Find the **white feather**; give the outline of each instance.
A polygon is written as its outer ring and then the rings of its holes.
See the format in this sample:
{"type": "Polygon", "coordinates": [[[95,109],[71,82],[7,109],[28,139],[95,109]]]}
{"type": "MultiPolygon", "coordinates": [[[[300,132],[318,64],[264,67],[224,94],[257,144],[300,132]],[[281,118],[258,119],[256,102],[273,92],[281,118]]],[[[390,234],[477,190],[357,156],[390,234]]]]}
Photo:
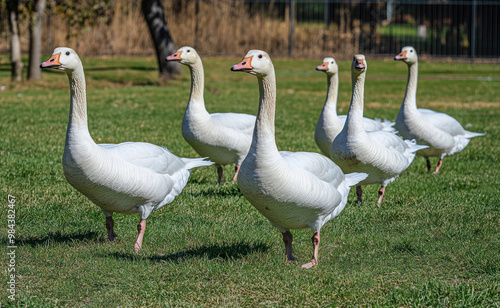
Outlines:
{"type": "Polygon", "coordinates": [[[256,117],[253,115],[234,113],[215,113],[209,114],[205,107],[203,95],[204,87],[204,74],[202,61],[194,48],[185,46],[181,48],[173,55],[168,57],[167,60],[172,61],[177,61],[189,67],[191,72],[191,93],[187,107],[182,122],[182,133],[185,140],[192,146],[195,151],[203,157],[207,157],[212,161],[218,165],[222,165],[233,164],[240,165],[248,152],[251,143],[251,139],[256,117]]]}
{"type": "Polygon", "coordinates": [[[430,146],[417,152],[418,154],[427,157],[437,157],[442,158],[462,151],[468,144],[471,138],[485,135],[481,133],[476,133],[465,130],[457,120],[446,114],[434,111],[429,109],[417,108],[416,99],[418,76],[418,57],[414,48],[408,46],[403,48],[401,54],[395,57],[396,60],[402,60],[408,64],[409,70],[408,82],[405,97],[396,120],[396,128],[403,137],[409,139],[414,139],[420,144],[424,144],[430,146]]]}
{"type": "MultiPolygon", "coordinates": [[[[146,219],[151,212],[169,203],[182,191],[188,180],[191,170],[196,167],[210,165],[214,163],[200,159],[190,159],[178,157],[169,152],[166,148],[143,142],[128,142],[117,144],[96,144],[91,137],[88,130],[87,117],[85,80],[83,66],[77,54],[71,48],[56,48],[54,55],[60,53],[60,69],[66,70],[71,86],[71,99],[70,114],[63,157],[63,163],[64,175],[70,184],[101,208],[108,218],[114,213],[140,213],[141,219],[146,219]]],[[[49,63],[42,66],[51,67],[49,63]]]]}
{"type": "Polygon", "coordinates": [[[334,140],[331,147],[331,159],[340,166],[345,173],[358,172],[368,173],[368,177],[357,185],[381,184],[384,188],[389,183],[393,181],[410,165],[414,158],[414,152],[423,147],[414,145],[391,132],[385,131],[366,131],[362,120],[364,104],[364,86],[366,70],[366,62],[364,56],[360,55],[356,55],[352,67],[352,78],[353,88],[351,104],[347,117],[347,121],[342,130],[334,140]],[[356,69],[356,64],[359,60],[365,67],[361,70],[356,69]]]}
{"type": "Polygon", "coordinates": [[[257,123],[254,131],[252,145],[247,156],[242,164],[238,178],[239,187],[243,194],[257,210],[282,232],[292,229],[310,228],[315,232],[319,231],[326,222],[339,214],[346,204],[349,188],[367,175],[350,176],[348,181],[339,167],[326,157],[317,153],[278,151],[275,141],[274,130],[274,119],[276,99],[276,89],[274,68],[268,54],[262,51],[250,51],[245,58],[253,56],[252,65],[253,69],[250,73],[257,75],[260,85],[261,98],[257,123]]]}
{"type": "MultiPolygon", "coordinates": [[[[323,71],[326,73],[328,86],[327,93],[324,105],[316,126],[315,133],[315,140],[319,148],[326,156],[330,157],[330,149],[333,141],[337,135],[341,132],[347,118],[347,115],[337,115],[337,107],[339,80],[338,73],[338,65],[334,58],[328,57],[323,59],[323,64],[317,67],[316,70],[323,71]]],[[[363,126],[366,131],[383,130],[391,132],[396,132],[393,127],[395,123],[388,120],[372,119],[363,117],[363,126]]]]}

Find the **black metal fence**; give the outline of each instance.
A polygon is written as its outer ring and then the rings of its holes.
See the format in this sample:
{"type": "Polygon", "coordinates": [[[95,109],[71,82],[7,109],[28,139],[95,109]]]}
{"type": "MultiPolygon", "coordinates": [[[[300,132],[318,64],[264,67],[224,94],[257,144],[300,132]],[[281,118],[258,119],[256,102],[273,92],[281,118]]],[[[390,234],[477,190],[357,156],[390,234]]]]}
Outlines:
{"type": "MultiPolygon", "coordinates": [[[[303,23],[318,23],[326,29],[333,27],[338,31],[350,34],[356,34],[350,36],[361,53],[386,55],[392,54],[402,46],[411,45],[418,49],[420,54],[426,54],[434,56],[476,58],[500,58],[500,1],[464,0],[359,0],[352,1],[339,0],[245,0],[246,4],[255,11],[266,14],[273,14],[275,18],[290,19],[290,33],[292,39],[294,27],[303,23]]],[[[289,50],[294,50],[292,45],[289,50]]],[[[293,44],[293,38],[289,43],[293,44]]]]}

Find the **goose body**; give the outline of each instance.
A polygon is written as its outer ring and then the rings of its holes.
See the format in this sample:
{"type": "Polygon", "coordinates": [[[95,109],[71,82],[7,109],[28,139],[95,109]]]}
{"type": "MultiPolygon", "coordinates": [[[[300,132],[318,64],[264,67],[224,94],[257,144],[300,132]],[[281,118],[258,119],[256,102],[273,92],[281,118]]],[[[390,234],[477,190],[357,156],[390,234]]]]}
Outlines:
{"type": "MultiPolygon", "coordinates": [[[[326,99],[315,130],[315,140],[317,145],[324,154],[329,157],[331,145],[333,141],[343,128],[347,117],[346,115],[337,115],[337,106],[339,82],[338,65],[335,59],[331,57],[325,57],[321,65],[317,66],[316,70],[325,72],[327,76],[327,86],[328,84],[326,99]]],[[[383,130],[391,132],[395,132],[394,123],[387,120],[373,119],[363,117],[363,123],[364,129],[368,131],[383,130]]]]}
{"type": "Polygon", "coordinates": [[[408,65],[409,71],[406,92],[403,102],[396,119],[396,128],[401,136],[410,139],[415,139],[418,143],[428,145],[428,148],[420,150],[416,153],[426,158],[428,171],[431,169],[429,157],[440,157],[434,173],[438,173],[442,165],[442,159],[447,156],[460,152],[466,147],[472,138],[485,135],[484,134],[467,131],[462,126],[457,120],[446,114],[434,111],[429,109],[417,108],[416,97],[418,78],[418,55],[413,47],[408,46],[403,48],[400,54],[395,57],[395,60],[402,60],[408,65]]]}
{"type": "Polygon", "coordinates": [[[165,148],[144,142],[128,142],[117,144],[96,144],[91,137],[88,128],[85,78],[82,63],[74,50],[64,47],[55,48],[52,58],[41,64],[41,68],[53,68],[65,70],[69,78],[71,94],[70,112],[63,157],[63,168],[65,177],[70,184],[101,208],[106,217],[106,224],[108,231],[108,238],[111,242],[116,236],[113,227],[112,213],[122,213],[126,214],[139,213],[141,218],[138,228],[140,233],[135,244],[136,251],[140,250],[145,227],[145,220],[151,212],[173,201],[187,183],[191,170],[196,167],[213,164],[203,159],[191,159],[176,157],[165,148]]]}
{"type": "Polygon", "coordinates": [[[232,182],[236,180],[238,170],[250,147],[253,129],[255,124],[256,117],[252,115],[236,113],[210,113],[206,110],[203,96],[204,86],[204,74],[202,61],[194,48],[185,46],[177,50],[177,52],[165,59],[168,61],[176,61],[189,67],[191,74],[191,93],[187,107],[182,122],[182,133],[184,138],[193,148],[197,153],[203,157],[207,157],[217,165],[218,173],[218,184],[222,183],[223,177],[223,173],[221,165],[235,164],[235,175],[232,182]]]}
{"type": "Polygon", "coordinates": [[[359,183],[357,189],[358,201],[361,201],[361,185],[381,184],[382,186],[379,192],[378,206],[380,206],[387,185],[391,182],[410,165],[414,158],[416,151],[427,146],[419,146],[413,141],[405,140],[391,132],[383,131],[365,131],[362,120],[364,100],[364,84],[367,64],[364,55],[355,55],[352,65],[352,98],[346,122],[342,130],[333,141],[330,152],[332,160],[339,165],[345,173],[354,172],[366,172],[369,176],[359,183]]]}
{"type": "Polygon", "coordinates": [[[287,260],[293,260],[290,229],[311,228],[314,233],[313,238],[313,256],[312,261],[302,266],[307,268],[317,264],[319,237],[320,229],[325,223],[339,214],[347,203],[347,196],[350,188],[364,178],[366,174],[344,174],[339,167],[326,157],[318,153],[278,151],[275,140],[275,126],[276,85],[274,67],[268,54],[258,50],[251,50],[240,63],[233,66],[230,70],[247,72],[256,76],[259,82],[260,98],[259,109],[251,146],[248,154],[241,166],[237,179],[241,191],[254,207],[282,232],[286,248],[287,260]]]}

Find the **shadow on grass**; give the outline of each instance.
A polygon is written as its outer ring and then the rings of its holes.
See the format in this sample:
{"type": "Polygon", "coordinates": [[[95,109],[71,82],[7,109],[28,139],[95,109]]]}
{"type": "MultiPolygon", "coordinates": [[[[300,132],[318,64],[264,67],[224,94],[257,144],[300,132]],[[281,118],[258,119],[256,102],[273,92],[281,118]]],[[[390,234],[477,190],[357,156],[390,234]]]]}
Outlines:
{"type": "Polygon", "coordinates": [[[29,237],[20,237],[16,242],[18,246],[30,246],[34,247],[40,245],[46,245],[51,243],[55,243],[62,244],[80,241],[92,241],[97,242],[102,233],[92,231],[75,233],[62,233],[59,231],[55,232],[52,232],[46,235],[37,236],[29,237]]]}
{"type": "Polygon", "coordinates": [[[6,71],[10,72],[11,70],[11,65],[7,64],[4,64],[0,65],[0,71],[4,71],[8,72],[6,71]]]}
{"type": "MultiPolygon", "coordinates": [[[[155,81],[148,81],[143,78],[139,77],[135,79],[129,76],[122,78],[111,78],[108,76],[101,76],[103,75],[88,73],[91,72],[108,72],[131,71],[139,71],[143,72],[154,71],[157,69],[146,67],[103,67],[101,68],[85,68],[86,76],[90,79],[97,81],[101,81],[104,80],[115,84],[122,85],[132,85],[143,86],[156,85],[159,83],[155,81]]],[[[44,70],[44,73],[53,75],[60,74],[66,74],[59,70],[44,70]]]]}
{"type": "MultiPolygon", "coordinates": [[[[189,183],[199,184],[210,185],[217,185],[216,183],[216,179],[214,178],[209,177],[191,176],[189,180],[189,183]]],[[[178,155],[172,151],[171,151],[173,154],[178,155]]]]}
{"type": "Polygon", "coordinates": [[[124,70],[143,71],[156,71],[157,69],[153,67],[135,66],[107,66],[105,67],[91,67],[86,69],[86,71],[113,71],[124,70]]]}
{"type": "MultiPolygon", "coordinates": [[[[223,260],[239,259],[247,255],[254,253],[260,253],[269,249],[269,245],[262,243],[251,245],[242,242],[234,244],[219,244],[207,245],[195,248],[186,249],[175,253],[162,255],[146,256],[142,257],[142,259],[149,260],[153,262],[168,262],[179,263],[192,258],[206,258],[212,260],[218,259],[223,260]]],[[[119,259],[132,260],[136,260],[142,256],[131,253],[115,252],[110,254],[106,254],[105,257],[111,256],[119,259]]]]}
{"type": "Polygon", "coordinates": [[[207,197],[211,196],[213,197],[218,196],[216,197],[238,196],[242,196],[238,186],[237,185],[229,184],[225,184],[221,185],[211,185],[205,188],[201,188],[200,191],[194,192],[186,192],[193,197],[207,197]]]}
{"type": "MultiPolygon", "coordinates": [[[[119,67],[121,66],[116,66],[112,67],[110,66],[108,67],[91,67],[85,68],[85,72],[100,71],[119,71],[123,70],[138,71],[154,71],[158,70],[156,68],[139,66],[128,66],[119,67]]],[[[59,70],[46,70],[43,72],[45,72],[49,74],[65,74],[59,70]]],[[[10,71],[11,70],[10,65],[1,66],[0,64],[0,70],[10,71]]]]}

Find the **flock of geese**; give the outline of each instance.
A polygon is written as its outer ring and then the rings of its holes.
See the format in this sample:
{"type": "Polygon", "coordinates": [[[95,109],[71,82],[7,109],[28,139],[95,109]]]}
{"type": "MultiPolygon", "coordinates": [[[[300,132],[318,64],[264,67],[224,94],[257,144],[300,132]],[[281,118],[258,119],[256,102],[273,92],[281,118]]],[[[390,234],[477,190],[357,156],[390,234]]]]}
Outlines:
{"type": "Polygon", "coordinates": [[[408,83],[404,100],[395,122],[363,118],[364,86],[367,64],[364,55],[355,55],[352,64],[352,98],[347,116],[338,116],[336,110],[338,90],[338,67],[334,58],[327,58],[315,69],[326,72],[328,83],[326,99],[315,132],[316,143],[323,153],[278,151],[275,138],[276,80],[272,61],[266,51],[250,50],[240,62],[232,66],[231,71],[245,72],[255,76],[259,85],[259,107],[257,116],[234,113],[207,113],[203,97],[204,85],[203,63],[196,50],[190,47],[183,47],[165,60],[179,62],[189,68],[191,73],[191,93],[182,122],[182,135],[202,158],[182,158],[176,156],[163,147],[141,142],[128,142],[117,144],[96,144],[88,132],[86,90],[83,65],[77,53],[69,47],[59,47],[40,67],[64,70],[68,75],[71,95],[69,119],[62,163],[65,176],[68,182],[102,209],[105,216],[109,240],[113,241],[115,237],[113,213],[139,213],[138,237],[134,245],[135,252],[141,249],[147,218],[151,212],[173,201],[187,184],[192,168],[216,164],[219,184],[223,180],[222,165],[235,164],[235,174],[232,182],[237,182],[242,193],[258,211],[268,219],[283,235],[287,260],[294,260],[290,229],[312,229],[313,257],[302,268],[309,268],[317,264],[321,227],[341,212],[346,204],[350,187],[356,186],[358,201],[362,198],[362,185],[380,184],[378,207],[382,201],[386,186],[409,166],[417,153],[425,157],[430,171],[429,157],[440,157],[435,173],[439,173],[444,157],[461,151],[472,138],[483,134],[466,131],[453,117],[427,109],[417,109],[416,98],[418,67],[417,53],[413,47],[405,47],[394,59],[404,61],[409,67],[408,83]]]}

